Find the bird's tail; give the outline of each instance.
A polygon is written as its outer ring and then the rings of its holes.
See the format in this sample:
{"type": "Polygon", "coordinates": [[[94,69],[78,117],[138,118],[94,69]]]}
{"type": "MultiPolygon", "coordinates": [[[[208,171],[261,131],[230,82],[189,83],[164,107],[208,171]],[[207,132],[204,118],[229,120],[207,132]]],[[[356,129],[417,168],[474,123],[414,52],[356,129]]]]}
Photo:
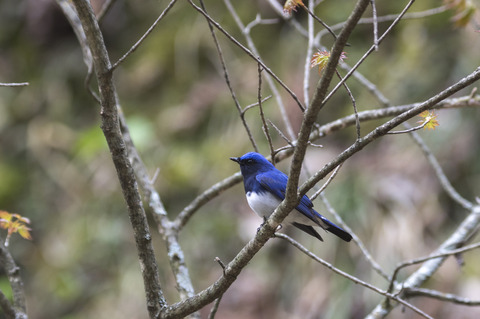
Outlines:
{"type": "Polygon", "coordinates": [[[325,230],[326,230],[337,236],[343,240],[347,242],[351,242],[352,236],[347,232],[340,227],[335,224],[324,217],[320,216],[322,221],[326,224],[325,230]]]}

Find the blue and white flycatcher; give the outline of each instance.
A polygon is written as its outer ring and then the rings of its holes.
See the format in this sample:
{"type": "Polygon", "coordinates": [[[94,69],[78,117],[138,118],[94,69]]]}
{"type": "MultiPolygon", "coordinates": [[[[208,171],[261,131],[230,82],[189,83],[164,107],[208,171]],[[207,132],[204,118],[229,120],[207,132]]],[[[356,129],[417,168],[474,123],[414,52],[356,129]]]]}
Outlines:
{"type": "MultiPolygon", "coordinates": [[[[288,178],[288,176],[273,166],[265,157],[258,153],[254,152],[250,152],[240,157],[230,157],[231,160],[237,162],[240,166],[244,181],[244,187],[248,203],[252,210],[258,215],[263,218],[268,218],[282,201],[284,200],[288,178]]],[[[318,226],[329,232],[330,232],[347,242],[351,240],[352,236],[344,230],[327,219],[313,209],[313,202],[304,194],[299,204],[284,220],[286,223],[290,223],[301,230],[323,241],[322,236],[311,226],[318,226]]]]}

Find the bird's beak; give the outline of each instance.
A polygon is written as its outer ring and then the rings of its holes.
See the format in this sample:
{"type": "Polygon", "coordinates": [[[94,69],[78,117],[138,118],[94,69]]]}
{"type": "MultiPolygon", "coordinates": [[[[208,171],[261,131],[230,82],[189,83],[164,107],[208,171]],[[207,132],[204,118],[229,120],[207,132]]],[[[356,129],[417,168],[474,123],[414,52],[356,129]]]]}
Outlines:
{"type": "Polygon", "coordinates": [[[235,162],[240,163],[240,157],[230,157],[231,160],[235,162]]]}

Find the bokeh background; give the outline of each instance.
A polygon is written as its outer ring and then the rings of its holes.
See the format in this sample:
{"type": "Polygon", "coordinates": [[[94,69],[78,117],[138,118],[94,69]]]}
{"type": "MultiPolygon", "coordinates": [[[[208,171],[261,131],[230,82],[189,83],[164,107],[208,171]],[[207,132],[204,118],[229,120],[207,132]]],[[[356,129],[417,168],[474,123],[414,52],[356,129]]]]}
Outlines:
{"type": "MultiPolygon", "coordinates": [[[[99,107],[83,87],[86,71],[78,42],[56,3],[51,0],[0,1],[0,82],[30,82],[26,88],[0,88],[0,209],[31,218],[33,241],[27,241],[14,234],[9,248],[22,269],[30,318],[147,318],[144,293],[133,237],[120,187],[100,127],[99,107]]],[[[239,170],[228,158],[253,150],[226,86],[206,20],[184,1],[179,1],[148,38],[115,72],[116,87],[135,142],[152,175],[159,169],[155,185],[172,217],[205,189],[239,170]]],[[[426,160],[407,134],[383,137],[349,160],[326,191],[328,199],[388,274],[401,261],[430,254],[468,214],[447,196],[426,160]]],[[[324,268],[279,239],[274,239],[256,256],[224,296],[216,318],[362,318],[383,298],[324,268]]],[[[479,65],[480,39],[475,18],[462,28],[451,22],[455,12],[448,10],[432,16],[400,22],[380,47],[359,69],[396,106],[425,100],[474,70],[479,65]]],[[[179,236],[196,290],[204,289],[221,275],[221,268],[214,260],[215,256],[228,263],[254,234],[261,220],[249,209],[240,183],[200,209],[179,236]]],[[[480,194],[480,111],[474,107],[438,111],[440,126],[434,131],[420,131],[458,192],[471,201],[480,194]]],[[[306,40],[281,18],[278,23],[254,27],[252,35],[264,62],[301,98],[306,40]]],[[[134,44],[166,6],[167,1],[133,1],[117,0],[101,24],[112,62],[117,60],[134,44]]],[[[323,243],[287,226],[284,230],[319,256],[361,279],[385,288],[386,282],[374,273],[357,247],[325,234],[323,243]]],[[[476,299],[480,296],[480,252],[474,251],[464,255],[463,268],[451,257],[425,287],[476,299]]],[[[223,36],[219,36],[233,85],[242,107],[257,101],[257,65],[223,36]]],[[[355,140],[355,131],[351,127],[319,141],[325,147],[309,149],[305,163],[311,171],[317,170],[355,140]]],[[[410,301],[436,318],[479,318],[480,308],[459,306],[422,297],[410,301]]],[[[162,285],[169,302],[179,301],[161,238],[152,222],[162,285]]],[[[354,31],[347,49],[347,63],[354,64],[372,44],[372,25],[361,25],[354,31]]],[[[330,25],[344,21],[355,3],[351,0],[324,1],[315,12],[330,25]]],[[[264,18],[279,18],[266,1],[232,1],[245,25],[259,14],[264,18]]],[[[346,92],[340,92],[323,109],[317,121],[322,124],[353,112],[346,92]]],[[[210,14],[244,44],[245,40],[222,1],[205,1],[210,14]]],[[[348,81],[360,111],[382,106],[354,79],[348,81]]],[[[262,153],[268,154],[268,146],[263,135],[257,109],[251,109],[246,117],[262,153]]],[[[407,1],[376,1],[379,16],[400,12],[407,1]]],[[[295,130],[300,126],[301,113],[293,100],[281,91],[295,130]]],[[[274,98],[264,103],[266,116],[285,131],[274,98]]],[[[422,11],[442,5],[442,1],[416,1],[410,11],[422,11]]],[[[398,307],[388,318],[418,318],[410,311],[398,307]]],[[[0,289],[9,295],[8,281],[4,274],[0,277],[0,289]]],[[[382,121],[362,124],[363,135],[382,121]]],[[[300,10],[294,17],[306,26],[306,14],[300,10]]],[[[285,142],[273,132],[275,147],[285,146],[285,142]]],[[[319,79],[316,71],[311,72],[311,86],[319,79]]],[[[416,266],[399,273],[404,279],[416,266]]],[[[322,44],[329,47],[333,41],[326,36],[322,44]]],[[[319,211],[326,211],[318,199],[315,204],[319,211]]],[[[277,165],[286,172],[288,160],[277,165]]],[[[92,1],[98,11],[102,0],[92,1]]],[[[382,22],[379,29],[383,32],[388,25],[382,22]]],[[[471,87],[457,96],[470,94],[471,87]]],[[[264,85],[263,96],[271,94],[264,85]]],[[[208,306],[201,315],[208,316],[208,306]]]]}

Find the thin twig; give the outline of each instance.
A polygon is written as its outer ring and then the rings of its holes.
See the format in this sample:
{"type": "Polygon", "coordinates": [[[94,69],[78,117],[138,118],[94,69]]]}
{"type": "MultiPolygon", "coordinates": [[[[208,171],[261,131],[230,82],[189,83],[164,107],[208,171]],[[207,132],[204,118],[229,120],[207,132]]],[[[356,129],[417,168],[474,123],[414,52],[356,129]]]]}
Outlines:
{"type": "MultiPolygon", "coordinates": [[[[418,19],[433,16],[433,15],[443,13],[449,9],[444,5],[439,7],[417,12],[411,12],[407,13],[403,16],[402,20],[413,19],[418,19]]],[[[377,17],[377,23],[389,22],[395,20],[398,16],[398,14],[392,14],[388,15],[382,16],[377,17]]],[[[372,24],[374,21],[374,17],[368,18],[361,18],[357,24],[372,24]]],[[[322,30],[317,33],[316,40],[317,44],[321,38],[328,33],[326,30],[322,30]]],[[[338,30],[342,28],[345,23],[346,22],[342,22],[331,26],[332,30],[338,30]]],[[[302,30],[301,34],[304,35],[305,32],[302,30]]]]}
{"type": "MultiPolygon", "coordinates": [[[[304,103],[308,106],[310,102],[309,92],[310,86],[311,62],[314,46],[314,28],[315,26],[313,16],[315,15],[308,15],[308,40],[305,58],[304,70],[303,87],[304,103]]],[[[309,0],[309,5],[313,11],[314,4],[314,0],[309,0]]]]}
{"type": "Polygon", "coordinates": [[[214,319],[218,309],[220,303],[223,296],[223,295],[219,297],[218,297],[215,301],[213,306],[209,314],[208,319],[214,319]]]}
{"type": "Polygon", "coordinates": [[[115,2],[117,0],[106,0],[103,4],[103,5],[100,11],[97,15],[97,19],[100,23],[102,21],[106,14],[111,8],[115,2]]]}
{"type": "Polygon", "coordinates": [[[453,294],[440,292],[435,290],[422,288],[409,288],[404,291],[405,296],[409,298],[414,297],[427,297],[449,302],[456,304],[464,305],[469,306],[480,306],[480,300],[472,300],[468,298],[461,297],[453,294]]]}
{"type": "Polygon", "coordinates": [[[272,163],[274,166],[275,164],[275,156],[273,143],[265,117],[262,105],[261,91],[262,83],[262,78],[261,71],[262,73],[262,68],[260,64],[258,64],[258,80],[257,101],[259,108],[259,112],[262,123],[262,125],[263,131],[267,139],[267,141],[269,145],[272,163]]]}
{"type": "MultiPolygon", "coordinates": [[[[269,124],[275,129],[282,139],[283,139],[292,147],[294,147],[294,145],[287,137],[272,121],[268,120],[269,124]]],[[[278,151],[277,152],[278,154],[278,151]]]]}
{"type": "Polygon", "coordinates": [[[154,29],[162,19],[174,5],[177,1],[178,0],[171,0],[171,1],[160,15],[144,34],[142,36],[117,62],[116,61],[110,69],[110,72],[114,70],[129,56],[139,47],[146,38],[154,29]]]}
{"type": "MultiPolygon", "coordinates": [[[[357,140],[360,139],[361,135],[361,131],[360,122],[358,114],[357,106],[356,105],[356,101],[351,91],[344,81],[343,85],[345,88],[347,92],[352,103],[353,108],[355,117],[355,121],[356,129],[357,140]]],[[[336,73],[340,80],[342,80],[342,78],[339,72],[336,69],[336,73]]]]}
{"type": "Polygon", "coordinates": [[[157,167],[151,179],[150,178],[150,183],[153,185],[156,181],[158,177],[160,172],[160,168],[157,167]]]}
{"type": "Polygon", "coordinates": [[[29,84],[29,82],[21,82],[15,83],[15,82],[13,83],[0,83],[0,87],[15,87],[28,86],[29,84]]]}
{"type": "Polygon", "coordinates": [[[388,132],[387,134],[395,135],[396,134],[400,134],[411,133],[415,131],[419,130],[423,128],[429,123],[430,119],[426,119],[423,123],[418,126],[412,127],[409,128],[405,130],[393,131],[388,132]]]}
{"type": "MultiPolygon", "coordinates": [[[[335,40],[337,40],[337,36],[333,30],[325,23],[310,10],[307,6],[303,5],[302,4],[302,8],[312,17],[318,22],[333,36],[335,40]]],[[[313,0],[312,0],[312,4],[313,2],[313,0]]]]}
{"type": "Polygon", "coordinates": [[[279,19],[262,19],[260,14],[257,14],[255,20],[253,20],[245,26],[245,27],[243,31],[244,34],[249,34],[254,27],[258,25],[264,25],[277,24],[279,21],[279,19]]]}
{"type": "Polygon", "coordinates": [[[174,222],[176,229],[181,230],[185,226],[188,221],[198,209],[214,198],[215,198],[231,187],[239,183],[243,180],[239,171],[233,175],[228,177],[221,181],[215,184],[199,195],[188,205],[182,210],[176,218],[174,222]]]}
{"type": "Polygon", "coordinates": [[[312,196],[310,196],[311,201],[315,200],[328,186],[331,182],[336,176],[343,164],[342,164],[335,168],[335,169],[330,176],[327,181],[323,184],[321,188],[316,191],[312,196]]]}
{"type": "MultiPolygon", "coordinates": [[[[370,81],[358,71],[355,71],[352,76],[364,86],[380,103],[382,107],[387,107],[391,106],[391,104],[389,100],[385,96],[377,87],[377,86],[370,81]]],[[[342,61],[339,64],[340,67],[348,72],[352,69],[351,68],[348,64],[342,61]]]]}
{"type": "Polygon", "coordinates": [[[372,9],[373,21],[373,25],[374,43],[375,51],[378,51],[378,20],[376,6],[375,0],[371,0],[372,9]]]}
{"type": "MultiPolygon", "coordinates": [[[[242,113],[246,113],[246,111],[250,109],[259,105],[259,103],[257,102],[250,104],[245,107],[241,112],[242,113]]],[[[270,95],[266,97],[261,100],[262,104],[263,103],[272,97],[272,95],[270,95]]]]}

